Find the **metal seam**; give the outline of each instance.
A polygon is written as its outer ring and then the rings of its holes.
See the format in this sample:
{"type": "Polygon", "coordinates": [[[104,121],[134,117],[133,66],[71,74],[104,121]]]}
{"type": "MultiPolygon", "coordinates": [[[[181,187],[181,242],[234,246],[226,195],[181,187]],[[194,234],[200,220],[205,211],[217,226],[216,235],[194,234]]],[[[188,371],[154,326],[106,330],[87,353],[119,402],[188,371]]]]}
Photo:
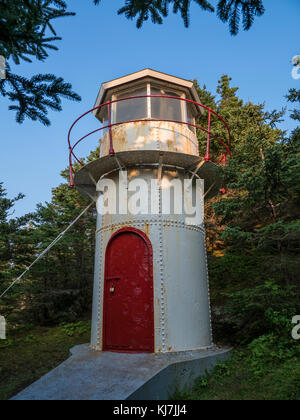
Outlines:
{"type": "Polygon", "coordinates": [[[113,228],[124,227],[125,224],[132,225],[142,226],[146,223],[150,225],[157,225],[162,223],[166,223],[168,228],[169,227],[179,227],[185,229],[199,232],[205,235],[205,229],[202,227],[194,225],[188,225],[183,222],[173,221],[175,220],[163,219],[162,217],[161,221],[160,221],[156,219],[145,219],[137,221],[138,220],[128,220],[121,223],[119,223],[111,224],[97,230],[96,231],[96,235],[102,232],[105,232],[112,229],[113,228]]]}
{"type": "Polygon", "coordinates": [[[213,347],[213,340],[212,321],[211,300],[210,289],[210,285],[208,271],[208,265],[207,250],[206,237],[205,235],[204,240],[205,259],[206,271],[207,288],[208,296],[209,313],[210,327],[211,344],[213,347]]]}
{"type": "Polygon", "coordinates": [[[100,262],[99,267],[100,265],[99,272],[99,276],[100,278],[98,292],[98,317],[97,338],[97,347],[100,348],[101,344],[101,333],[103,330],[102,319],[101,315],[102,299],[102,288],[103,284],[102,279],[102,269],[103,263],[102,265],[103,245],[103,236],[101,233],[100,248],[100,262]]]}
{"type": "Polygon", "coordinates": [[[165,325],[166,321],[165,312],[165,307],[164,284],[164,263],[163,265],[164,258],[163,239],[164,241],[163,229],[162,208],[162,192],[160,187],[158,191],[159,197],[159,264],[160,286],[160,317],[161,337],[162,351],[166,353],[166,332],[165,325]]]}

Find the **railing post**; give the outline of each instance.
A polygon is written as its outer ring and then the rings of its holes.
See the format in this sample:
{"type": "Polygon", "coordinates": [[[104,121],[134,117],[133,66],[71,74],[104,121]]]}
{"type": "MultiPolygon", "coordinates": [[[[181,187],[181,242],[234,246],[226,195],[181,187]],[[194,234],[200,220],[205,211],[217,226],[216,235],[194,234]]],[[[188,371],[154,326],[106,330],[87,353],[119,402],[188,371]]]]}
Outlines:
{"type": "Polygon", "coordinates": [[[210,161],[210,138],[211,120],[211,115],[212,113],[210,108],[209,107],[208,123],[208,127],[207,142],[207,146],[206,150],[205,161],[208,162],[210,161]]]}
{"type": "MultiPolygon", "coordinates": [[[[230,130],[227,124],[223,119],[223,118],[210,108],[191,100],[165,95],[146,95],[144,96],[138,96],[109,101],[88,111],[80,116],[72,125],[68,134],[68,142],[70,154],[69,159],[70,166],[69,170],[70,174],[70,186],[72,187],[75,185],[74,180],[74,169],[72,160],[75,159],[79,164],[83,165],[84,163],[79,161],[74,152],[75,147],[83,140],[92,134],[104,129],[109,129],[108,135],[109,143],[109,155],[114,156],[115,154],[113,142],[113,132],[112,127],[131,122],[145,121],[145,119],[120,122],[113,122],[112,113],[113,108],[112,104],[121,101],[143,97],[150,99],[151,98],[170,98],[194,104],[207,110],[208,112],[208,128],[206,129],[193,124],[187,124],[199,129],[207,133],[207,140],[206,151],[204,159],[205,162],[210,162],[212,158],[211,153],[211,139],[215,139],[225,147],[226,151],[217,163],[217,165],[222,164],[225,166],[230,163],[231,153],[230,149],[231,143],[231,137],[230,130]],[[71,132],[76,123],[88,114],[105,106],[107,106],[108,112],[108,125],[95,130],[78,140],[72,147],[70,138],[71,132]],[[211,132],[211,122],[212,114],[216,115],[224,124],[228,132],[229,142],[228,146],[211,132]],[[228,160],[226,159],[228,154],[228,160]]],[[[165,120],[153,119],[153,121],[164,121],[174,123],[178,123],[179,121],[165,120]]],[[[147,118],[148,122],[152,120],[152,118],[147,118]]],[[[185,124],[186,122],[180,121],[185,124]]]]}
{"type": "Polygon", "coordinates": [[[223,160],[223,166],[226,167],[226,154],[224,154],[223,157],[222,162],[223,160]]]}
{"type": "Polygon", "coordinates": [[[73,149],[69,148],[69,154],[70,152],[69,159],[69,168],[70,176],[69,174],[70,178],[70,187],[74,187],[73,171],[72,156],[72,150],[73,149]]]}
{"type": "Polygon", "coordinates": [[[109,153],[111,156],[115,155],[114,149],[113,146],[112,129],[111,122],[111,103],[109,103],[108,106],[108,113],[109,131],[109,140],[110,142],[109,153]]]}

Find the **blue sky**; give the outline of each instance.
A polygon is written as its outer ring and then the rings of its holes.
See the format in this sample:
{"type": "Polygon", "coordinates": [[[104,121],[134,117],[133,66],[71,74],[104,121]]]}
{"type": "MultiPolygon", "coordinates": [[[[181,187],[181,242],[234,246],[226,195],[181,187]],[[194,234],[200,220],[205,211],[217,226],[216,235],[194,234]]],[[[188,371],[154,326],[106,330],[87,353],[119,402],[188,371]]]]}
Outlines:
{"type": "MultiPolygon", "coordinates": [[[[10,198],[22,191],[27,197],[15,206],[15,215],[20,216],[35,209],[36,203],[50,201],[52,188],[63,182],[59,172],[68,165],[67,132],[75,118],[92,107],[101,83],[148,67],[187,79],[197,78],[201,85],[205,83],[209,90],[215,92],[217,82],[222,74],[229,74],[233,79],[232,84],[240,88],[239,95],[242,99],[258,103],[266,102],[266,110],[287,106],[284,96],[291,87],[299,88],[300,80],[294,80],[291,75],[291,58],[300,53],[299,36],[300,5],[298,0],[264,0],[266,11],[264,16],[255,20],[254,28],[235,37],[230,36],[227,26],[217,19],[215,15],[202,11],[195,3],[191,10],[191,26],[186,30],[180,17],[171,14],[164,24],[159,26],[148,22],[138,31],[134,22],[116,14],[116,10],[125,3],[121,0],[102,0],[102,6],[94,7],[92,0],[71,0],[69,9],[77,13],[76,17],[57,20],[55,28],[63,40],[58,43],[59,51],[52,53],[45,63],[21,64],[15,71],[28,77],[37,73],[53,73],[72,83],[74,90],[82,96],[82,102],[63,101],[63,112],[50,114],[52,125],[48,127],[27,120],[21,125],[16,124],[14,113],[8,110],[9,102],[0,96],[0,134],[1,152],[0,177],[10,198]]],[[[75,134],[85,133],[98,126],[91,115],[75,134]]],[[[93,136],[80,150],[83,156],[97,145],[97,136],[93,136]]],[[[287,117],[281,127],[289,131],[296,127],[295,123],[287,117]]]]}

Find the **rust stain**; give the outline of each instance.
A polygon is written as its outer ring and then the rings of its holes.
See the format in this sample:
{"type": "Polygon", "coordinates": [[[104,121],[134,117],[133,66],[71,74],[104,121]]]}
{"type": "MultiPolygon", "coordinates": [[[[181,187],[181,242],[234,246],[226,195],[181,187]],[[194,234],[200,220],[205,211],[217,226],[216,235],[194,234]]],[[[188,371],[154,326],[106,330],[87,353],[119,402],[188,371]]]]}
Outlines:
{"type": "Polygon", "coordinates": [[[145,229],[146,230],[144,230],[146,235],[149,236],[150,227],[148,223],[146,222],[144,223],[145,229]]]}
{"type": "Polygon", "coordinates": [[[173,149],[173,147],[174,141],[170,139],[167,140],[167,145],[168,151],[172,151],[173,149]]]}
{"type": "Polygon", "coordinates": [[[127,130],[125,125],[122,125],[113,130],[113,134],[114,144],[115,151],[119,152],[120,151],[126,151],[127,149],[127,130]]]}
{"type": "Polygon", "coordinates": [[[140,170],[136,169],[133,170],[132,169],[128,175],[128,179],[130,179],[139,175],[140,175],[140,170]]]}
{"type": "MultiPolygon", "coordinates": [[[[154,142],[156,145],[156,133],[157,131],[161,149],[173,152],[180,152],[188,154],[197,154],[197,146],[192,142],[197,140],[196,139],[195,135],[184,127],[176,123],[156,122],[154,128],[152,123],[148,121],[140,121],[127,124],[123,124],[112,128],[114,148],[116,152],[135,150],[152,149],[154,142]]],[[[109,154],[109,134],[107,131],[100,141],[101,147],[101,156],[105,156],[109,154]]]]}

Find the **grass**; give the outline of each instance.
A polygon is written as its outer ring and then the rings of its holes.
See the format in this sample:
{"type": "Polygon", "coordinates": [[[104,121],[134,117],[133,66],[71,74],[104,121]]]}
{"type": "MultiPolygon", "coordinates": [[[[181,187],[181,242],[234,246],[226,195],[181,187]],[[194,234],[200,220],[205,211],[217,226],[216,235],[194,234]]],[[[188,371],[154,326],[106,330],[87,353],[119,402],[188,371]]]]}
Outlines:
{"type": "Polygon", "coordinates": [[[20,326],[13,330],[9,330],[7,335],[9,339],[0,342],[0,400],[7,400],[31,384],[57,366],[69,357],[70,348],[76,345],[89,342],[90,336],[90,323],[86,321],[81,321],[77,323],[62,325],[55,327],[34,327],[29,325],[21,327],[20,326]]]}
{"type": "Polygon", "coordinates": [[[300,363],[299,359],[295,358],[288,360],[276,365],[266,365],[261,375],[255,375],[248,362],[248,352],[244,349],[234,350],[232,359],[221,365],[217,365],[211,374],[197,379],[193,391],[188,393],[178,393],[174,396],[173,400],[300,400],[300,363]]]}
{"type": "MultiPolygon", "coordinates": [[[[90,323],[85,320],[74,324],[67,324],[54,327],[35,327],[27,325],[8,331],[8,340],[0,341],[0,400],[7,400],[16,394],[67,359],[69,355],[69,349],[76,345],[88,342],[90,337],[90,323]]],[[[300,360],[296,357],[275,363],[262,363],[263,370],[257,375],[249,362],[249,351],[245,347],[234,350],[232,359],[221,365],[217,365],[211,374],[198,379],[193,390],[188,393],[178,393],[172,398],[176,400],[300,400],[300,360]]]]}

